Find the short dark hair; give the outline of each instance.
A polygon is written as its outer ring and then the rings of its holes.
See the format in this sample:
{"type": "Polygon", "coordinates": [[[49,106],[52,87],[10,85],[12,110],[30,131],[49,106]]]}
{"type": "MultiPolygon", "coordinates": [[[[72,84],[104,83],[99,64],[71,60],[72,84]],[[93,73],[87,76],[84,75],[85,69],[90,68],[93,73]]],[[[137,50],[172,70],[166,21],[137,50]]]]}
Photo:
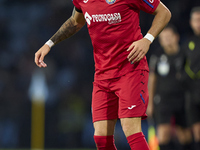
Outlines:
{"type": "Polygon", "coordinates": [[[191,18],[193,13],[198,12],[200,13],[200,6],[196,6],[198,7],[193,7],[190,13],[190,18],[191,18]]]}
{"type": "Polygon", "coordinates": [[[169,23],[164,29],[168,29],[166,28],[172,29],[172,30],[175,34],[179,34],[177,29],[173,24],[169,23]]]}

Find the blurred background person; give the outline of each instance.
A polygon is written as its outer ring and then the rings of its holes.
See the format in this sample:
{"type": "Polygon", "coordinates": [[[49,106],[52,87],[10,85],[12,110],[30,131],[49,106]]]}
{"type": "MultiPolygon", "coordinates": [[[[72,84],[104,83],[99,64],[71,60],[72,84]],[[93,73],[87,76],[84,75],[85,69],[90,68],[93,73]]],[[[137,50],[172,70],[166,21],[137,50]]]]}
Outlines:
{"type": "Polygon", "coordinates": [[[179,40],[180,38],[176,28],[171,23],[159,34],[159,42],[161,46],[156,53],[151,56],[149,66],[150,66],[149,83],[149,105],[147,111],[148,116],[153,118],[153,111],[154,113],[155,121],[157,125],[156,130],[157,130],[157,134],[160,150],[191,150],[190,146],[192,141],[192,138],[190,130],[187,127],[185,112],[185,90],[182,83],[181,79],[181,73],[184,67],[184,57],[181,51],[181,47],[179,45],[179,40]],[[177,144],[175,144],[174,139],[174,134],[178,140],[177,144]]]}
{"type": "Polygon", "coordinates": [[[193,131],[195,146],[196,150],[200,150],[200,6],[196,7],[195,7],[191,10],[190,17],[190,25],[192,29],[194,34],[190,37],[189,37],[185,43],[184,50],[186,58],[186,60],[185,71],[187,75],[186,80],[186,87],[188,87],[189,93],[189,99],[187,105],[188,119],[193,131]]]}

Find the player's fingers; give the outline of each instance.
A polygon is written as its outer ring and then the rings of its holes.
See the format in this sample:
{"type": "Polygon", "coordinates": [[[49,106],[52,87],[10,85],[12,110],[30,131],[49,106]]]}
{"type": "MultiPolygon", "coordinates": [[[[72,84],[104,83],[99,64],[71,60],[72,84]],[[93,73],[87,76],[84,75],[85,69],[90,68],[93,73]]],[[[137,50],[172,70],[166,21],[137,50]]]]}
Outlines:
{"type": "Polygon", "coordinates": [[[41,69],[42,66],[39,62],[38,67],[40,67],[41,69]]]}
{"type": "Polygon", "coordinates": [[[41,68],[42,67],[47,67],[47,64],[42,61],[43,62],[39,62],[37,66],[41,68]]]}
{"type": "Polygon", "coordinates": [[[42,67],[47,67],[46,63],[44,63],[43,58],[44,60],[44,55],[40,54],[38,51],[36,54],[35,52],[35,62],[37,66],[41,68],[42,67]]]}
{"type": "Polygon", "coordinates": [[[37,66],[41,68],[42,67],[40,63],[38,63],[37,66]]]}
{"type": "Polygon", "coordinates": [[[43,60],[42,62],[40,62],[41,67],[47,67],[47,66],[46,62],[45,64],[43,60]]]}
{"type": "Polygon", "coordinates": [[[145,55],[146,54],[142,54],[139,58],[138,61],[142,60],[145,55]]]}
{"type": "Polygon", "coordinates": [[[135,52],[136,51],[132,50],[127,57],[127,58],[129,61],[134,54],[135,52]]]}
{"type": "Polygon", "coordinates": [[[129,61],[133,61],[131,60],[135,59],[135,57],[137,57],[140,51],[138,51],[135,47],[133,50],[134,53],[128,58],[129,61]]]}
{"type": "Polygon", "coordinates": [[[132,50],[135,45],[134,41],[129,47],[127,50],[128,51],[132,50]]]}
{"type": "Polygon", "coordinates": [[[136,53],[137,49],[137,47],[133,47],[131,50],[131,51],[127,57],[127,59],[129,59],[136,53]]]}
{"type": "Polygon", "coordinates": [[[140,52],[137,56],[133,61],[133,63],[136,62],[140,61],[144,56],[144,53],[140,52]]]}
{"type": "Polygon", "coordinates": [[[39,61],[40,55],[37,51],[35,54],[35,62],[37,66],[39,65],[39,61]]]}
{"type": "Polygon", "coordinates": [[[42,67],[47,67],[46,63],[44,63],[44,60],[43,62],[45,55],[46,54],[42,53],[39,59],[39,63],[40,63],[42,67]]]}
{"type": "Polygon", "coordinates": [[[39,63],[43,62],[44,58],[44,54],[42,53],[39,59],[39,63]]]}

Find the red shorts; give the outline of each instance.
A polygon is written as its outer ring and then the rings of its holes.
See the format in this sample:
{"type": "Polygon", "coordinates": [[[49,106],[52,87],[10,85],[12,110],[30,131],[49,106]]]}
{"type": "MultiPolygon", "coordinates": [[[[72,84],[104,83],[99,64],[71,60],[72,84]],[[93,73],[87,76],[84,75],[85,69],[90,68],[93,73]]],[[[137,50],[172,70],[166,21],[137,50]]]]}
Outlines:
{"type": "Polygon", "coordinates": [[[122,118],[138,117],[142,117],[143,120],[147,117],[146,112],[149,97],[148,88],[148,84],[149,72],[145,70],[135,70],[135,71],[128,73],[127,74],[117,78],[104,80],[97,80],[93,82],[92,104],[92,110],[93,122],[102,120],[106,120],[122,118]]]}

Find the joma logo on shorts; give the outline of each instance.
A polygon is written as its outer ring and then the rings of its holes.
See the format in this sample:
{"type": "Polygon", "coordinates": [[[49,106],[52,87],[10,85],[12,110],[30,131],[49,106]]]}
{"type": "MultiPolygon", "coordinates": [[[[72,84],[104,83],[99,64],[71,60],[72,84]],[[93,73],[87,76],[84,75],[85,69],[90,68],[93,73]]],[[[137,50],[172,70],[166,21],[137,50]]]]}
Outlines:
{"type": "Polygon", "coordinates": [[[136,107],[136,105],[131,105],[133,106],[127,108],[130,110],[136,107]]]}
{"type": "Polygon", "coordinates": [[[86,21],[88,24],[89,26],[91,23],[92,22],[108,22],[108,24],[118,23],[121,22],[121,17],[120,13],[104,14],[98,14],[90,16],[87,12],[86,12],[84,16],[86,21]]]}

